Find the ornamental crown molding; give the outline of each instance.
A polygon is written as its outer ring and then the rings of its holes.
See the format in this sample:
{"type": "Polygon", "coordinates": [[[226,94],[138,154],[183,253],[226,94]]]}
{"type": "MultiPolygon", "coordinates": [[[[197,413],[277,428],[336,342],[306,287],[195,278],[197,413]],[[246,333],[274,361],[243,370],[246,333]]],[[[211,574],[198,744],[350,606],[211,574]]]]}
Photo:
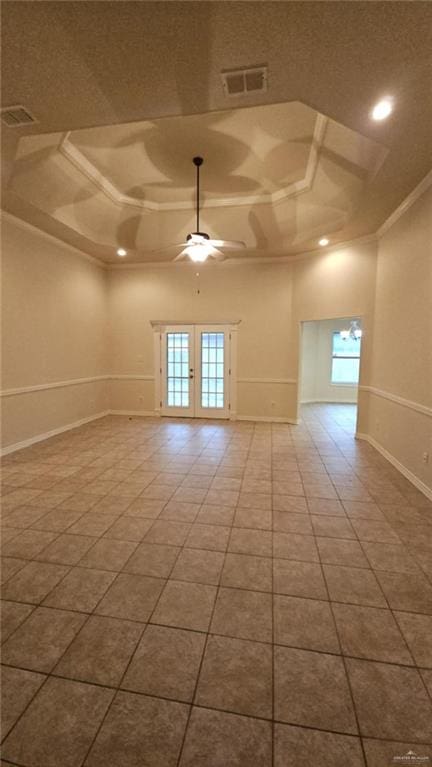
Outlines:
{"type": "MultiPolygon", "coordinates": [[[[58,147],[58,151],[95,185],[112,202],[118,205],[137,208],[148,213],[164,211],[187,210],[195,210],[195,201],[157,202],[150,199],[142,200],[122,193],[73,143],[70,139],[72,132],[68,131],[63,137],[58,147]]],[[[253,195],[212,198],[203,201],[202,208],[210,208],[248,206],[259,204],[277,205],[287,199],[308,191],[312,188],[318,164],[320,151],[323,142],[328,121],[327,117],[317,113],[311,145],[306,166],[305,177],[273,193],[253,195]]]]}

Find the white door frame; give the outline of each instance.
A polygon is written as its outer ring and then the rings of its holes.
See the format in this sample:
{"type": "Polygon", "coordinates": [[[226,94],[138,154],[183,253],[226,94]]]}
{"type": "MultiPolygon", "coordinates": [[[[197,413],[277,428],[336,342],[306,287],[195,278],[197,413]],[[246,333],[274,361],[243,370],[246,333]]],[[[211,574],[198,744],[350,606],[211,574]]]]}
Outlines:
{"type": "MultiPolygon", "coordinates": [[[[225,362],[228,366],[227,387],[228,409],[222,415],[212,408],[209,412],[198,407],[196,417],[213,418],[229,418],[229,420],[236,420],[237,414],[237,333],[240,320],[198,322],[169,320],[152,320],[151,324],[153,329],[154,341],[155,401],[155,415],[161,416],[162,404],[164,400],[164,362],[162,358],[162,335],[168,330],[183,327],[193,327],[197,333],[223,326],[227,333],[229,342],[226,349],[225,362]]],[[[182,412],[171,413],[174,417],[185,416],[184,408],[182,412]]],[[[199,351],[195,351],[195,369],[199,358],[199,351]]]]}

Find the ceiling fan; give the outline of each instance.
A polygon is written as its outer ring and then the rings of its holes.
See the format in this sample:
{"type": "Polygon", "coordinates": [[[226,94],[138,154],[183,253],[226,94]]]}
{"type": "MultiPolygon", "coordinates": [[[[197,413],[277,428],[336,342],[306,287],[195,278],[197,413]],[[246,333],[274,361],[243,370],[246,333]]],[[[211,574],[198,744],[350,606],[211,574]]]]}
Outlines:
{"type": "Polygon", "coordinates": [[[202,262],[206,261],[208,257],[218,260],[224,260],[225,256],[222,250],[241,250],[246,247],[245,243],[240,241],[230,241],[210,238],[208,234],[199,230],[199,216],[200,210],[199,206],[200,186],[200,168],[203,163],[203,157],[197,156],[193,158],[193,163],[196,168],[196,231],[188,234],[186,238],[186,242],[167,247],[183,247],[183,250],[172,260],[177,261],[188,257],[194,262],[202,262]]]}

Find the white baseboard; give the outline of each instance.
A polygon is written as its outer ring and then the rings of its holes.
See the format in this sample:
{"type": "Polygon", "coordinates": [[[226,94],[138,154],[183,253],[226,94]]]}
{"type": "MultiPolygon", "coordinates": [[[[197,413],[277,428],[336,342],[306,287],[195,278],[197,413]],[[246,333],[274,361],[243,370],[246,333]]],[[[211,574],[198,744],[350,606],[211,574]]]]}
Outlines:
{"type": "Polygon", "coordinates": [[[152,417],[156,417],[160,414],[153,410],[149,411],[144,411],[122,410],[114,410],[112,409],[108,411],[108,414],[112,415],[133,416],[152,417]]]}
{"type": "Polygon", "coordinates": [[[292,419],[292,418],[273,416],[275,417],[265,416],[253,416],[237,415],[235,420],[257,422],[280,423],[286,423],[296,425],[299,423],[298,419],[292,419]]]}
{"type": "Polygon", "coordinates": [[[0,450],[0,455],[6,455],[21,449],[31,446],[31,445],[62,433],[78,427],[90,422],[106,416],[110,414],[109,410],[84,418],[49,431],[32,437],[28,439],[6,446],[0,450]]]}
{"type": "Polygon", "coordinates": [[[323,399],[308,399],[300,401],[300,405],[307,404],[341,404],[339,405],[348,404],[357,404],[357,399],[350,400],[330,399],[323,399]]]}
{"type": "Polygon", "coordinates": [[[432,489],[421,480],[410,470],[390,453],[378,442],[371,436],[360,432],[356,432],[355,437],[358,439],[366,441],[380,453],[404,476],[419,490],[428,498],[432,501],[432,489]]]}

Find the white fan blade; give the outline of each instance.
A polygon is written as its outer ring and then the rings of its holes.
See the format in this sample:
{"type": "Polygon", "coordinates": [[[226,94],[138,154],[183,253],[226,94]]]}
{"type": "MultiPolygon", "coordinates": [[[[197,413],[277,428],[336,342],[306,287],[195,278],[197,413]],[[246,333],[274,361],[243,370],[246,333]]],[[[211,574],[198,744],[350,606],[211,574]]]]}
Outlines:
{"type": "Polygon", "coordinates": [[[243,241],[237,241],[219,240],[211,239],[207,242],[214,247],[218,248],[222,247],[228,249],[237,250],[241,250],[247,247],[243,241]]]}
{"type": "Polygon", "coordinates": [[[181,243],[175,243],[165,246],[161,248],[150,251],[153,253],[159,253],[164,252],[173,248],[178,248],[186,246],[188,243],[185,242],[181,243]]]}
{"type": "Polygon", "coordinates": [[[213,252],[210,253],[210,257],[216,260],[217,261],[222,261],[226,259],[226,256],[220,251],[215,248],[214,247],[213,252]]]}
{"type": "Polygon", "coordinates": [[[173,260],[174,262],[182,259],[189,255],[188,248],[189,247],[185,247],[173,260]]]}

